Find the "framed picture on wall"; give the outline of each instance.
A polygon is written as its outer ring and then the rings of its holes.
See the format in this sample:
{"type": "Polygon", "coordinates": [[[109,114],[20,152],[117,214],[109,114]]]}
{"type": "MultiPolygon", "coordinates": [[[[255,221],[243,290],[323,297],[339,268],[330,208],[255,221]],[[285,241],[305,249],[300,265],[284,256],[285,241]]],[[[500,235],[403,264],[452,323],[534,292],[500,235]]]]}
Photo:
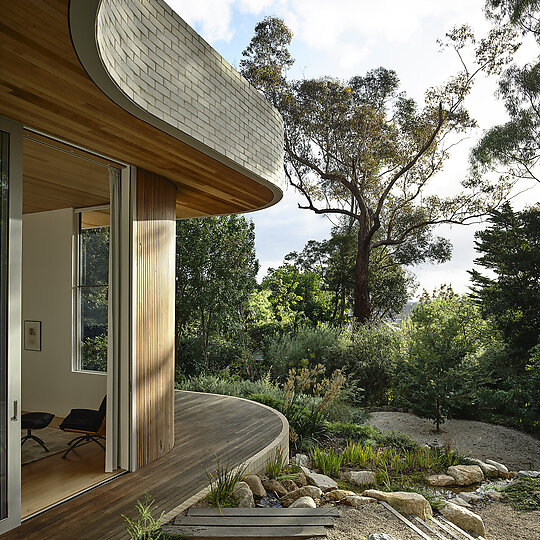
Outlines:
{"type": "Polygon", "coordinates": [[[41,321],[36,321],[24,320],[24,349],[31,351],[41,351],[41,321]]]}

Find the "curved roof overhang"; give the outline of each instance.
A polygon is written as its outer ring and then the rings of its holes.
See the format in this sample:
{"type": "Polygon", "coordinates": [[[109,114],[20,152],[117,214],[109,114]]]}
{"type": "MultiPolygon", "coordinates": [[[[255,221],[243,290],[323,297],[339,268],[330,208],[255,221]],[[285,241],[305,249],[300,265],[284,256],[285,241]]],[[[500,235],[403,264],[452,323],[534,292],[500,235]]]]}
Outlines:
{"type": "MultiPolygon", "coordinates": [[[[0,51],[2,55],[2,69],[0,73],[0,114],[47,133],[120,161],[135,165],[166,177],[178,186],[177,218],[253,211],[275,204],[282,197],[279,174],[259,174],[249,169],[249,164],[227,157],[204,142],[150,113],[127,96],[105,67],[102,60],[96,34],[100,0],[36,0],[32,2],[13,3],[1,21],[0,51]]],[[[279,172],[280,164],[276,161],[274,170],[279,172]]],[[[153,0],[161,7],[161,0],[153,0]]]]}

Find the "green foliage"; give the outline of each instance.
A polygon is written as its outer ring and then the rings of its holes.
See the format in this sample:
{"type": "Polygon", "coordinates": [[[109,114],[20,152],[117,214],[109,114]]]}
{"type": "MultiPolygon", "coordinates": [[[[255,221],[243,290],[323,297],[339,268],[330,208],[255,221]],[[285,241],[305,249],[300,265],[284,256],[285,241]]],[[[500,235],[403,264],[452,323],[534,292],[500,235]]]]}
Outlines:
{"type": "Polygon", "coordinates": [[[487,277],[474,270],[470,272],[474,287],[474,297],[479,303],[484,315],[491,317],[502,333],[515,367],[515,374],[523,373],[523,368],[528,358],[529,350],[537,344],[540,334],[540,313],[538,309],[540,302],[540,245],[538,241],[540,237],[540,206],[532,207],[521,212],[514,212],[508,202],[498,211],[492,213],[489,219],[490,227],[476,233],[476,249],[480,255],[475,262],[496,275],[487,277]]]}
{"type": "Polygon", "coordinates": [[[332,422],[326,424],[325,428],[328,433],[339,437],[345,439],[364,442],[367,440],[375,440],[379,438],[380,434],[379,430],[368,425],[361,425],[345,422],[332,422]]]}
{"type": "MultiPolygon", "coordinates": [[[[478,175],[492,172],[505,175],[514,181],[526,179],[540,181],[537,172],[540,156],[539,133],[540,129],[540,65],[537,55],[536,60],[523,66],[513,65],[505,71],[500,79],[498,96],[502,99],[510,119],[504,124],[495,126],[488,130],[480,140],[471,153],[471,161],[474,173],[478,175]]],[[[499,28],[502,22],[508,22],[524,35],[531,35],[540,45],[540,6],[536,0],[486,0],[486,12],[499,28]]]]}
{"type": "MultiPolygon", "coordinates": [[[[255,279],[259,266],[255,255],[254,224],[241,216],[232,215],[224,217],[194,219],[177,221],[176,270],[176,314],[177,336],[198,336],[205,368],[210,370],[210,343],[213,336],[219,335],[223,337],[235,336],[235,340],[246,347],[244,331],[248,299],[256,284],[255,279]]],[[[183,364],[182,347],[177,347],[177,363],[181,368],[183,364]]]]}
{"type": "Polygon", "coordinates": [[[503,493],[515,509],[523,511],[536,511],[540,510],[540,500],[539,496],[540,490],[540,478],[521,478],[516,481],[511,483],[503,489],[503,493]]]}
{"type": "Polygon", "coordinates": [[[232,499],[232,494],[238,482],[240,482],[245,475],[247,465],[231,468],[230,463],[230,455],[227,460],[224,466],[216,455],[216,472],[213,474],[205,469],[205,472],[208,480],[210,491],[206,498],[211,503],[220,507],[231,503],[232,499]]]}
{"type": "Polygon", "coordinates": [[[477,398],[477,388],[482,382],[478,365],[478,357],[481,352],[492,345],[494,341],[493,329],[481,318],[478,307],[467,298],[455,294],[450,290],[441,289],[442,293],[432,298],[424,297],[411,316],[407,329],[407,354],[398,366],[399,374],[397,381],[398,401],[410,407],[421,416],[434,419],[438,432],[440,425],[460,403],[466,402],[473,407],[477,398]]]}
{"type": "Polygon", "coordinates": [[[410,437],[403,433],[396,432],[394,429],[389,432],[381,435],[377,438],[378,443],[382,446],[387,446],[396,448],[402,450],[408,450],[410,451],[417,450],[421,447],[417,442],[413,441],[410,437]]]}
{"type": "MultiPolygon", "coordinates": [[[[302,368],[315,365],[319,363],[327,364],[327,359],[331,356],[331,352],[337,347],[341,347],[346,338],[339,329],[328,325],[320,325],[315,328],[303,327],[295,334],[285,334],[276,338],[273,342],[269,344],[264,353],[265,364],[272,372],[277,379],[284,379],[291,368],[302,368]]],[[[341,367],[334,363],[329,369],[341,367]]]]}
{"type": "Polygon", "coordinates": [[[84,370],[107,372],[108,343],[108,336],[106,334],[93,337],[87,337],[80,343],[81,351],[81,356],[82,366],[84,370]]]}
{"type": "Polygon", "coordinates": [[[288,463],[288,455],[286,455],[282,447],[280,446],[272,453],[267,462],[266,467],[266,474],[269,479],[276,479],[278,480],[284,478],[286,475],[286,470],[288,463]]]}
{"type": "Polygon", "coordinates": [[[228,378],[224,378],[217,375],[203,375],[186,377],[177,373],[175,389],[226,395],[247,398],[254,394],[265,394],[279,398],[282,396],[282,392],[272,383],[266,378],[255,381],[245,380],[236,380],[228,378]]]}
{"type": "Polygon", "coordinates": [[[326,290],[319,272],[312,270],[302,271],[290,264],[284,264],[276,269],[270,268],[261,285],[262,289],[271,291],[268,299],[272,308],[273,316],[283,329],[297,331],[300,326],[307,324],[312,325],[329,320],[330,316],[330,295],[326,290]]]}
{"type": "Polygon", "coordinates": [[[123,514],[122,516],[126,522],[125,528],[131,540],[165,540],[165,535],[161,532],[161,528],[159,524],[160,519],[165,515],[164,510],[158,519],[154,518],[152,514],[156,508],[154,505],[154,500],[150,497],[149,493],[145,493],[143,501],[137,501],[136,508],[139,515],[137,520],[133,520],[123,514]]]}
{"type": "Polygon", "coordinates": [[[339,451],[332,449],[325,451],[323,451],[317,446],[310,451],[310,456],[313,467],[320,470],[323,474],[334,477],[339,477],[339,471],[343,461],[343,454],[339,451]]]}

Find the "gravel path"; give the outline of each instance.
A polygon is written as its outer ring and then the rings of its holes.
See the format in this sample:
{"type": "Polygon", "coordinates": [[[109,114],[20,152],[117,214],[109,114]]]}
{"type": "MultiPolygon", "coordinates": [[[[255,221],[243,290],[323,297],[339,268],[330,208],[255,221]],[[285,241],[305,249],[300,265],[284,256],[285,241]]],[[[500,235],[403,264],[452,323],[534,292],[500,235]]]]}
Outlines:
{"type": "Polygon", "coordinates": [[[408,435],[417,442],[430,443],[450,444],[451,448],[479,459],[492,459],[503,463],[511,470],[538,470],[540,466],[540,441],[533,437],[513,429],[477,421],[459,420],[449,420],[441,426],[441,431],[438,435],[431,420],[423,419],[409,413],[387,412],[375,412],[370,414],[368,423],[384,432],[394,430],[408,435]]]}

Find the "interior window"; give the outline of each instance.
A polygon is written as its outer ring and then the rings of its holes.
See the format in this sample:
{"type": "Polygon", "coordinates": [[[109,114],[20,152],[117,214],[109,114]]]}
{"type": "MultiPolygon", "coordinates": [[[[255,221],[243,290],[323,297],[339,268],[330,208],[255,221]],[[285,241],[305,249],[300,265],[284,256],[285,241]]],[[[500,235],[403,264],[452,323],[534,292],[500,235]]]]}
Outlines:
{"type": "Polygon", "coordinates": [[[103,372],[107,371],[108,325],[108,293],[109,271],[109,216],[108,211],[80,212],[79,217],[78,251],[79,255],[77,293],[78,311],[77,331],[78,341],[78,369],[84,371],[103,372]]]}

